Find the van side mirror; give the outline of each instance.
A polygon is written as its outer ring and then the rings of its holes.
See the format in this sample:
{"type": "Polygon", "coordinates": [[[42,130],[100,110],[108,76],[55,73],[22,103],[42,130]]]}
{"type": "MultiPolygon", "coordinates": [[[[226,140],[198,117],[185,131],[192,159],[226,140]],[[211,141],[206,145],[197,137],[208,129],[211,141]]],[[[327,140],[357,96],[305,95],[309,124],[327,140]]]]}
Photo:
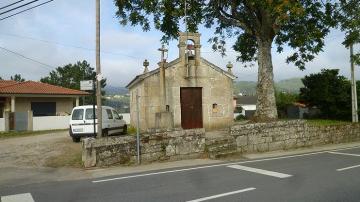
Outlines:
{"type": "Polygon", "coordinates": [[[121,121],[123,118],[123,116],[121,115],[119,117],[121,121]]]}

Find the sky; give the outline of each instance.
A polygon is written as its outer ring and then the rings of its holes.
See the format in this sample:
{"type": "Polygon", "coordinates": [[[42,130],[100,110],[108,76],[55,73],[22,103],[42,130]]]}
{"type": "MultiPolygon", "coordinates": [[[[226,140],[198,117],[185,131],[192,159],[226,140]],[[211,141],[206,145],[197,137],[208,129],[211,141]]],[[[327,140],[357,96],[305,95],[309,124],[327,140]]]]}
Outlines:
{"type": "MultiPolygon", "coordinates": [[[[60,66],[79,61],[86,60],[95,68],[95,0],[54,0],[54,1],[34,9],[1,21],[0,22],[0,77],[8,79],[15,74],[20,74],[27,80],[37,80],[48,75],[50,71],[60,66]],[[5,51],[1,48],[5,48],[23,56],[5,51]],[[22,56],[38,61],[44,64],[39,64],[22,56]]],[[[143,70],[142,62],[146,59],[150,62],[149,70],[157,68],[156,64],[160,61],[160,53],[157,49],[161,46],[162,33],[153,29],[144,33],[140,27],[122,26],[116,17],[116,8],[112,0],[101,0],[101,69],[103,76],[107,78],[107,84],[113,86],[124,86],[143,70]]],[[[333,30],[325,40],[326,46],[313,62],[307,63],[305,71],[298,70],[293,64],[286,64],[285,59],[293,51],[287,47],[281,55],[273,49],[273,56],[274,76],[276,81],[296,77],[302,77],[309,74],[318,72],[324,68],[333,68],[340,69],[340,74],[350,77],[349,50],[342,45],[344,34],[337,30],[333,30]]],[[[233,71],[240,81],[257,81],[257,65],[245,68],[245,64],[236,61],[236,52],[232,51],[227,52],[227,56],[221,57],[220,53],[211,51],[211,44],[206,41],[212,36],[213,29],[200,28],[202,48],[201,56],[220,67],[224,69],[229,61],[234,65],[233,71]]],[[[169,48],[168,61],[175,59],[178,55],[177,41],[170,42],[167,48],[169,48]]],[[[14,0],[0,0],[0,8],[16,1],[14,0]]],[[[229,51],[235,39],[229,39],[227,42],[229,51]]],[[[359,78],[359,71],[356,70],[356,77],[359,78]]],[[[355,50],[359,50],[359,46],[355,46],[355,50]]],[[[41,0],[38,2],[44,2],[47,0],[41,0]]],[[[0,16],[5,17],[6,13],[0,16]]]]}

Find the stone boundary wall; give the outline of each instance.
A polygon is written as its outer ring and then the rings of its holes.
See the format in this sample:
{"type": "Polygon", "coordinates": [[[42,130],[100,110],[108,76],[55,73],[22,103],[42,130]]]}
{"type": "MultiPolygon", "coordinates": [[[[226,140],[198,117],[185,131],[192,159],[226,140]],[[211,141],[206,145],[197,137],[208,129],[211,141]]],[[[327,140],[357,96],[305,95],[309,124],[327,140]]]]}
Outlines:
{"type": "Polygon", "coordinates": [[[320,126],[308,124],[305,120],[294,120],[292,121],[282,121],[266,123],[259,123],[239,125],[232,126],[230,129],[230,136],[236,141],[237,151],[241,153],[250,153],[292,149],[303,147],[307,147],[327,144],[331,144],[351,142],[360,140],[360,124],[346,124],[340,125],[320,126]]]}
{"type": "MultiPolygon", "coordinates": [[[[295,120],[291,121],[281,121],[265,123],[259,123],[235,125],[231,127],[228,132],[223,131],[224,134],[220,134],[214,137],[206,137],[204,129],[181,130],[157,132],[149,133],[141,135],[141,163],[147,163],[156,161],[175,160],[210,157],[215,158],[224,157],[228,155],[284,150],[328,144],[344,143],[349,142],[360,141],[360,124],[348,124],[324,126],[318,126],[309,124],[303,120],[295,120]]],[[[117,164],[131,164],[136,163],[137,156],[136,149],[136,136],[121,136],[119,137],[108,137],[99,139],[87,138],[83,140],[83,151],[82,158],[85,167],[102,166],[107,166],[117,164]]]]}
{"type": "MultiPolygon", "coordinates": [[[[141,134],[141,149],[140,147],[141,155],[141,163],[147,163],[156,161],[173,160],[177,160],[195,158],[200,158],[205,152],[205,129],[192,129],[190,130],[181,130],[157,132],[152,134],[141,134]]],[[[90,138],[84,139],[82,143],[82,159],[85,167],[102,166],[107,166],[117,164],[132,164],[137,162],[136,136],[115,136],[98,139],[90,138]]]]}

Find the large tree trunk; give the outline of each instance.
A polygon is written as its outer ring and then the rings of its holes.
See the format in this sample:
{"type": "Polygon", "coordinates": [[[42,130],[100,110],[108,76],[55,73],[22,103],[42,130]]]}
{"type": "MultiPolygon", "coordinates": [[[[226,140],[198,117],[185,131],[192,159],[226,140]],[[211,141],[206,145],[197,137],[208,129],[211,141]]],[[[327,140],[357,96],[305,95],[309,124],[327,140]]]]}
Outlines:
{"type": "Polygon", "coordinates": [[[256,111],[254,115],[254,121],[268,121],[275,120],[278,118],[276,105],[274,84],[273,77],[273,69],[271,52],[271,48],[272,40],[267,40],[259,39],[257,40],[258,46],[258,75],[257,94],[257,98],[256,111]]]}

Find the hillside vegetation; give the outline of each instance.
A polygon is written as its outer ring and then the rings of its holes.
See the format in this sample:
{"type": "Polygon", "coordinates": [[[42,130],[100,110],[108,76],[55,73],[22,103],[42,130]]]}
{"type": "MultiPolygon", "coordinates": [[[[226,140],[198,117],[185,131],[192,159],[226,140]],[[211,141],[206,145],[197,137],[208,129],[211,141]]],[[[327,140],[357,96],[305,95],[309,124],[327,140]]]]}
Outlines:
{"type": "MultiPolygon", "coordinates": [[[[276,82],[275,81],[275,86],[276,90],[282,92],[282,91],[294,93],[299,93],[299,89],[304,86],[301,80],[301,78],[293,78],[289,79],[283,80],[276,82]]],[[[234,88],[234,93],[237,94],[242,93],[248,95],[254,95],[256,92],[256,86],[257,82],[253,81],[235,81],[234,88]]]]}

